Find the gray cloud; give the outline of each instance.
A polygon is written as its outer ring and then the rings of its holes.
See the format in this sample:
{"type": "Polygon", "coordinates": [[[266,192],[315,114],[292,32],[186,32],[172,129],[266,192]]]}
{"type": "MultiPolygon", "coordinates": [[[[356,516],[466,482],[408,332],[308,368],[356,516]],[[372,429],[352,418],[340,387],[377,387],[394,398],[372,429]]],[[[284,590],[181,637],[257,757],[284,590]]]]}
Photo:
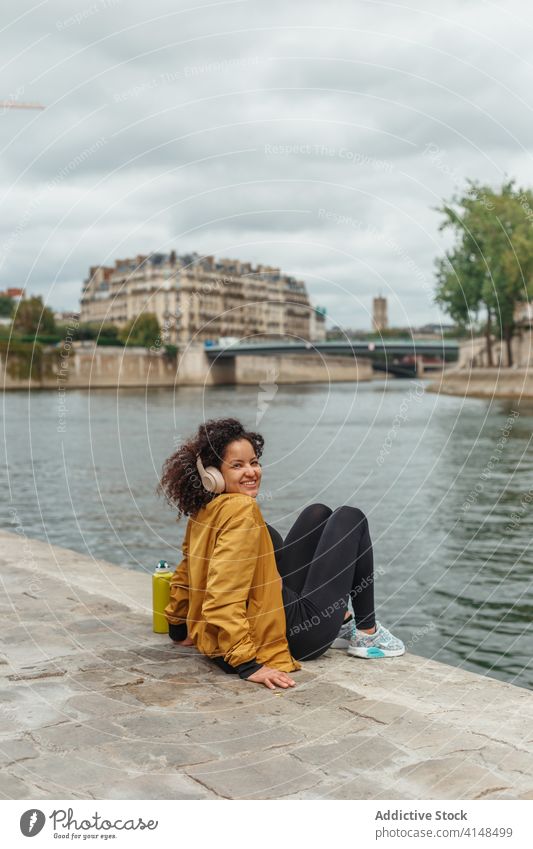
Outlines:
{"type": "Polygon", "coordinates": [[[282,3],[278,0],[204,4],[102,0],[75,4],[50,0],[34,9],[11,1],[3,40],[3,96],[18,92],[19,99],[46,102],[44,113],[13,111],[2,113],[2,155],[1,286],[24,285],[58,308],[75,308],[89,265],[162,248],[230,256],[277,265],[306,280],[314,301],[328,306],[333,322],[368,327],[372,295],[380,291],[390,296],[392,322],[415,324],[440,318],[432,299],[433,259],[445,249],[434,207],[462,186],[467,175],[498,185],[507,173],[526,183],[530,172],[529,21],[523,21],[523,5],[513,0],[503,9],[480,2],[437,4],[414,2],[407,8],[379,2],[282,3]]]}

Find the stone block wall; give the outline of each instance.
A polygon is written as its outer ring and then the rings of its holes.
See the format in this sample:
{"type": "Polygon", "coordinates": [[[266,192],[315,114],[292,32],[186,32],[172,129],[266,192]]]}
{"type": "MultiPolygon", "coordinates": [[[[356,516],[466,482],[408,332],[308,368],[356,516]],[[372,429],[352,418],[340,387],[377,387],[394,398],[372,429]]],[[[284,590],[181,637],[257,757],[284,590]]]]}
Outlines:
{"type": "Polygon", "coordinates": [[[0,352],[0,376],[4,389],[76,389],[132,387],[169,387],[183,385],[202,386],[244,384],[283,384],[371,380],[373,372],[369,360],[313,354],[269,356],[243,356],[212,361],[207,358],[202,347],[187,347],[174,358],[162,352],[137,348],[73,346],[67,349],[27,345],[24,351],[14,348],[0,352]]]}

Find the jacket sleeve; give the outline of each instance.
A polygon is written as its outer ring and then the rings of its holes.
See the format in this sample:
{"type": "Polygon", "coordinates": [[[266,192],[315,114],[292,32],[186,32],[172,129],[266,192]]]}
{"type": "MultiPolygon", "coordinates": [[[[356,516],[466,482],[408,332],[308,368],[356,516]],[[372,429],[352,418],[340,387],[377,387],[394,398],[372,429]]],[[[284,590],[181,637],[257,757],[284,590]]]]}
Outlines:
{"type": "Polygon", "coordinates": [[[170,580],[170,601],[164,611],[169,625],[169,636],[176,641],[184,640],[187,636],[187,629],[186,622],[189,605],[189,571],[188,558],[189,526],[188,524],[182,546],[182,559],[172,576],[170,580]]]}
{"type": "Polygon", "coordinates": [[[209,564],[202,614],[207,622],[218,629],[218,642],[223,654],[223,659],[237,671],[241,677],[247,677],[262,666],[256,662],[256,647],[251,637],[247,613],[247,603],[256,567],[260,541],[261,528],[255,513],[253,500],[248,495],[240,499],[230,499],[219,518],[219,528],[215,545],[209,564]]]}

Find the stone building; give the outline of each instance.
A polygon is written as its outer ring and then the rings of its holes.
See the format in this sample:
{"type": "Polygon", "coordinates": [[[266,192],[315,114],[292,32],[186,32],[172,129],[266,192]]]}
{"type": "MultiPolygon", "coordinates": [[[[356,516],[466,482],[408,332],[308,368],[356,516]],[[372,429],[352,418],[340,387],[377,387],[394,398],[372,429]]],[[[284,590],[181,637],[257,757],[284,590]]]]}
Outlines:
{"type": "Polygon", "coordinates": [[[378,332],[388,329],[388,317],[387,298],[380,296],[373,298],[373,329],[378,332]]]}
{"type": "Polygon", "coordinates": [[[179,256],[173,251],[169,254],[159,253],[116,261],[114,267],[92,266],[82,291],[80,317],[81,322],[111,322],[121,327],[144,312],[155,313],[163,332],[163,341],[175,344],[218,339],[222,337],[236,337],[240,339],[253,339],[258,336],[276,339],[281,337],[317,341],[325,339],[325,310],[311,306],[304,283],[281,273],[279,268],[245,263],[234,260],[203,257],[194,254],[179,256]]]}

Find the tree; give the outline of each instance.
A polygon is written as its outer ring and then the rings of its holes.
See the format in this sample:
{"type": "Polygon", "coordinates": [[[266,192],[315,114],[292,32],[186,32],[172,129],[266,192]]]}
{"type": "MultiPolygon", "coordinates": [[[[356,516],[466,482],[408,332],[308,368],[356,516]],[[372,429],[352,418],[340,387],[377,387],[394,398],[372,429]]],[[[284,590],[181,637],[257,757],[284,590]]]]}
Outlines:
{"type": "Polygon", "coordinates": [[[454,248],[437,260],[437,287],[436,300],[461,327],[470,327],[483,311],[489,365],[493,365],[492,348],[492,336],[494,331],[506,345],[508,366],[513,364],[512,341],[515,330],[515,311],[517,303],[529,300],[533,292],[533,192],[517,188],[511,179],[498,191],[474,181],[468,181],[468,190],[461,196],[457,196],[437,210],[445,216],[439,229],[451,228],[455,234],[454,248]]]}
{"type": "Polygon", "coordinates": [[[111,322],[82,322],[75,328],[75,337],[79,340],[85,341],[90,340],[100,340],[103,338],[107,340],[118,340],[119,334],[119,327],[111,322]]]}
{"type": "Polygon", "coordinates": [[[14,314],[13,323],[14,330],[27,334],[44,335],[50,335],[55,333],[56,329],[55,319],[53,313],[49,308],[44,306],[43,301],[41,296],[32,296],[31,298],[25,299],[20,301],[14,314]]]}
{"type": "Polygon", "coordinates": [[[128,346],[142,346],[148,348],[161,344],[161,333],[159,323],[154,313],[143,313],[130,321],[120,332],[119,337],[124,344],[128,346]]]}
{"type": "Polygon", "coordinates": [[[110,322],[106,322],[108,323],[103,323],[99,326],[95,337],[105,338],[111,340],[118,340],[120,332],[120,328],[116,325],[110,322]]]}
{"type": "Polygon", "coordinates": [[[10,297],[1,295],[0,298],[0,316],[5,317],[11,317],[13,313],[13,309],[14,305],[13,301],[10,297]]]}

